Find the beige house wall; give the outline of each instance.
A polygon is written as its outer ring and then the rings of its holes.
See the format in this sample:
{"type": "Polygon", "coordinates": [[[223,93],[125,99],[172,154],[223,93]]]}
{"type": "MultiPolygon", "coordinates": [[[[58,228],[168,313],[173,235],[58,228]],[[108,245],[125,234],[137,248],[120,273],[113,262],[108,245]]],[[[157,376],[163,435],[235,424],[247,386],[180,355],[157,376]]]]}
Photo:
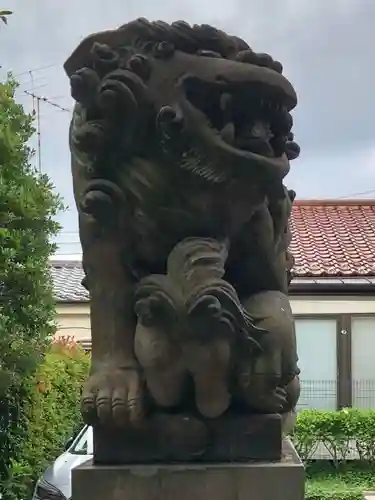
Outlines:
{"type": "MultiPolygon", "coordinates": [[[[375,299],[364,297],[345,297],[345,299],[338,297],[301,296],[301,297],[291,297],[291,305],[294,315],[311,315],[354,314],[375,314],[375,299]]],[[[78,341],[89,341],[91,337],[90,329],[89,308],[89,303],[75,303],[71,304],[59,304],[57,307],[57,321],[58,327],[57,332],[57,336],[72,336],[78,341]]]]}
{"type": "Polygon", "coordinates": [[[57,337],[64,336],[69,336],[73,337],[78,341],[86,341],[91,339],[89,309],[89,303],[73,303],[71,304],[57,304],[57,330],[56,335],[57,337]]]}
{"type": "Polygon", "coordinates": [[[349,296],[344,298],[337,296],[328,297],[310,296],[303,296],[299,297],[291,297],[291,306],[295,316],[300,315],[351,314],[375,314],[375,297],[353,296],[349,296]]]}

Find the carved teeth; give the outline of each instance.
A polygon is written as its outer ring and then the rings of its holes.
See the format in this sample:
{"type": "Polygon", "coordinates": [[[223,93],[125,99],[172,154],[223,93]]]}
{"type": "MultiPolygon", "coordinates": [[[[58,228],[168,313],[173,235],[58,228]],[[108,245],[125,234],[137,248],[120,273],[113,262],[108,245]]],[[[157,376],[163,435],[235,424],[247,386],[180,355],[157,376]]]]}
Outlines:
{"type": "Polygon", "coordinates": [[[228,144],[233,145],[235,138],[235,127],[233,123],[234,122],[229,122],[221,129],[220,134],[221,138],[228,144]]]}

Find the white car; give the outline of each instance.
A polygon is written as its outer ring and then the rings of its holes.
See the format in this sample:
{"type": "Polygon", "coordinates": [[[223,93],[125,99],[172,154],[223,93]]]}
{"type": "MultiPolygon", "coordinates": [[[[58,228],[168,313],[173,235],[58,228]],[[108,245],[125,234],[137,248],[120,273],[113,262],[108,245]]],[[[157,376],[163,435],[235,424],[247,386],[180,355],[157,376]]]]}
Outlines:
{"type": "Polygon", "coordinates": [[[72,469],[93,458],[93,432],[92,427],[85,426],[75,439],[71,439],[67,442],[64,453],[58,457],[54,463],[47,469],[37,482],[32,499],[33,500],[71,500],[71,473],[72,469]]]}

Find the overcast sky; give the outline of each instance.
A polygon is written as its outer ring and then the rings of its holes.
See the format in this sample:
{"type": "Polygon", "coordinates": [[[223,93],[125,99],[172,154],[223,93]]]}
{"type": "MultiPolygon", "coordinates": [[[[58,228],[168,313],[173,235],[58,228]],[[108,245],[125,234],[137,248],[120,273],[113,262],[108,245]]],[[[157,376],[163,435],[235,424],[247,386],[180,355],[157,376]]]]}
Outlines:
{"type": "MultiPolygon", "coordinates": [[[[32,91],[67,110],[72,108],[68,81],[62,69],[63,62],[83,37],[92,32],[116,27],[138,17],[171,21],[183,19],[191,23],[209,23],[245,39],[255,51],[267,52],[283,63],[286,75],[295,86],[299,96],[299,104],[294,114],[295,136],[302,149],[301,158],[292,164],[292,170],[287,179],[288,186],[296,190],[298,198],[328,198],[349,197],[357,193],[364,193],[361,197],[373,197],[375,193],[375,134],[374,130],[375,100],[374,92],[375,60],[373,52],[375,44],[375,0],[164,0],[160,3],[153,0],[59,0],[4,0],[1,8],[14,10],[7,27],[1,27],[0,61],[2,78],[11,69],[21,82],[19,99],[27,110],[32,110],[32,99],[23,92],[32,91]]],[[[70,253],[77,250],[77,234],[76,213],[72,196],[68,142],[69,113],[42,101],[41,106],[41,135],[42,169],[49,174],[69,208],[60,218],[63,226],[61,253],[70,253]]]]}

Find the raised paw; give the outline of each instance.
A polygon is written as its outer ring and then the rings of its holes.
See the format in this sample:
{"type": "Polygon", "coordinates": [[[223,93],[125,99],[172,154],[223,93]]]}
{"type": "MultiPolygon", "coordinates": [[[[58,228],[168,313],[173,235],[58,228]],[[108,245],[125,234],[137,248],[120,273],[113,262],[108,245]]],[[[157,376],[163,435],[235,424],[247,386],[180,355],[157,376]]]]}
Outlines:
{"type": "Polygon", "coordinates": [[[90,376],[83,389],[81,401],[82,413],[84,421],[89,425],[99,424],[111,427],[126,427],[130,425],[138,426],[142,422],[143,413],[142,406],[143,392],[140,377],[138,371],[134,368],[130,368],[126,369],[114,367],[110,367],[99,370],[90,376]]]}

